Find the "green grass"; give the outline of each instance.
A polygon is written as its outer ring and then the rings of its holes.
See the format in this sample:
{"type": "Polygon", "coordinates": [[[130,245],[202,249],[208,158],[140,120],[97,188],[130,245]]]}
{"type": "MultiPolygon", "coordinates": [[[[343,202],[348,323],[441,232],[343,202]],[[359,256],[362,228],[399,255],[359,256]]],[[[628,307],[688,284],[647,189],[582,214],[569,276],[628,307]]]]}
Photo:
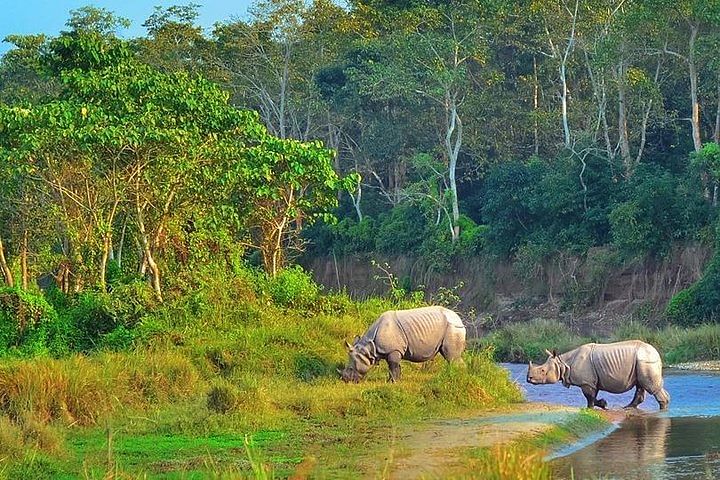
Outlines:
{"type": "Polygon", "coordinates": [[[579,412],[571,415],[569,419],[554,426],[539,435],[525,437],[507,444],[497,445],[491,448],[469,449],[465,463],[468,472],[472,472],[469,478],[480,478],[490,480],[549,480],[555,477],[552,467],[544,458],[548,451],[561,445],[573,442],[607,427],[609,422],[597,412],[589,409],[583,409],[579,412]]]}
{"type": "Polygon", "coordinates": [[[582,409],[579,413],[572,415],[569,420],[554,426],[540,435],[526,440],[531,445],[545,450],[576,441],[591,434],[599,431],[608,426],[608,421],[597,411],[590,409],[582,409]]]}
{"type": "Polygon", "coordinates": [[[449,365],[441,359],[425,366],[403,363],[403,381],[387,384],[387,365],[377,366],[362,384],[343,384],[334,370],[347,360],[342,341],[362,332],[384,310],[401,307],[376,298],[359,304],[343,296],[320,296],[315,309],[277,306],[238,280],[218,279],[218,284],[197,293],[198,299],[179,301],[142,319],[133,351],[75,355],[62,359],[39,358],[7,361],[0,366],[0,478],[284,478],[295,472],[316,478],[382,475],[382,458],[391,440],[386,433],[399,426],[463,412],[476,412],[521,401],[521,394],[504,371],[494,364],[489,349],[465,353],[465,365],[449,365]]]}

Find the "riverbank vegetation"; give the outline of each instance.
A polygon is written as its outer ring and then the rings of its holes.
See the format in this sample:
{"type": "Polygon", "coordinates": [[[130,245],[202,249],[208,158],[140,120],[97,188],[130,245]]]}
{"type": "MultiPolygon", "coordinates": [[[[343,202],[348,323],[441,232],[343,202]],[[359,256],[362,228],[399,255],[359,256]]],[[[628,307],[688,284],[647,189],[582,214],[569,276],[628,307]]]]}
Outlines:
{"type": "Polygon", "coordinates": [[[545,349],[551,350],[556,349],[560,352],[568,351],[587,342],[609,342],[633,339],[639,339],[648,342],[657,348],[666,365],[669,364],[702,360],[717,360],[720,356],[720,326],[713,324],[706,324],[695,327],[681,327],[674,325],[668,325],[660,328],[631,321],[617,329],[612,335],[605,337],[596,337],[580,335],[565,324],[556,321],[537,319],[529,322],[513,324],[498,329],[480,340],[479,344],[494,350],[496,358],[501,361],[525,363],[529,361],[544,361],[546,357],[545,349]]]}

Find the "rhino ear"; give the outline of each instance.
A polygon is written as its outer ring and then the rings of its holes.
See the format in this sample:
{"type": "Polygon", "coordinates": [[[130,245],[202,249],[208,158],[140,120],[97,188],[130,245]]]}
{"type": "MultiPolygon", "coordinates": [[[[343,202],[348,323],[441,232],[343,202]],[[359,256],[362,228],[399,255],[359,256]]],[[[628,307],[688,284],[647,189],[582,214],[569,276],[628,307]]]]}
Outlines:
{"type": "Polygon", "coordinates": [[[353,346],[346,340],[344,342],[345,346],[348,351],[352,350],[353,346]]]}
{"type": "Polygon", "coordinates": [[[552,354],[553,357],[557,357],[558,355],[557,350],[555,349],[553,349],[552,354]]]}
{"type": "Polygon", "coordinates": [[[554,352],[551,352],[547,349],[545,349],[545,352],[548,356],[552,356],[550,357],[554,356],[553,353],[554,352]]]}

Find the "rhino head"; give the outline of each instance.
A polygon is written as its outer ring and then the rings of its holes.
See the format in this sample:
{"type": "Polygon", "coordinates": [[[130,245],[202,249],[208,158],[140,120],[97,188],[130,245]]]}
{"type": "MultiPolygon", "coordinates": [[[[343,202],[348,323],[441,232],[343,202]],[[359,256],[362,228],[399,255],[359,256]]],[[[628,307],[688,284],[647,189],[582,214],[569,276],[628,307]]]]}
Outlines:
{"type": "Polygon", "coordinates": [[[370,369],[377,361],[377,353],[374,341],[356,337],[352,345],[346,341],[344,342],[348,352],[348,362],[346,366],[342,371],[338,370],[343,381],[357,383],[365,377],[370,369]]]}
{"type": "Polygon", "coordinates": [[[527,376],[527,382],[535,385],[542,384],[554,384],[561,380],[565,383],[569,367],[560,358],[555,350],[552,352],[545,350],[549,357],[545,363],[538,365],[533,365],[530,360],[527,376]]]}

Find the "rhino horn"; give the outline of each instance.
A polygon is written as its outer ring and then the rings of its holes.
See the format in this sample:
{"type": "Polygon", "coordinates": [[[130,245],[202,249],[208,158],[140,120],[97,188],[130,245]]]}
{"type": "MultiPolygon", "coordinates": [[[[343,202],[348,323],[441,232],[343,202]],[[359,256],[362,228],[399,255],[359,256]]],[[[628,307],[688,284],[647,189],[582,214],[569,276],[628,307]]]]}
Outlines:
{"type": "Polygon", "coordinates": [[[545,349],[545,353],[549,356],[555,356],[554,353],[555,352],[551,352],[547,349],[545,349]]]}
{"type": "Polygon", "coordinates": [[[529,364],[529,366],[532,367],[532,362],[530,359],[529,364]]]}
{"type": "Polygon", "coordinates": [[[341,375],[342,375],[342,370],[340,368],[336,368],[336,372],[341,375]]]}
{"type": "Polygon", "coordinates": [[[352,346],[346,339],[344,342],[347,350],[352,350],[353,347],[352,346]]]}

